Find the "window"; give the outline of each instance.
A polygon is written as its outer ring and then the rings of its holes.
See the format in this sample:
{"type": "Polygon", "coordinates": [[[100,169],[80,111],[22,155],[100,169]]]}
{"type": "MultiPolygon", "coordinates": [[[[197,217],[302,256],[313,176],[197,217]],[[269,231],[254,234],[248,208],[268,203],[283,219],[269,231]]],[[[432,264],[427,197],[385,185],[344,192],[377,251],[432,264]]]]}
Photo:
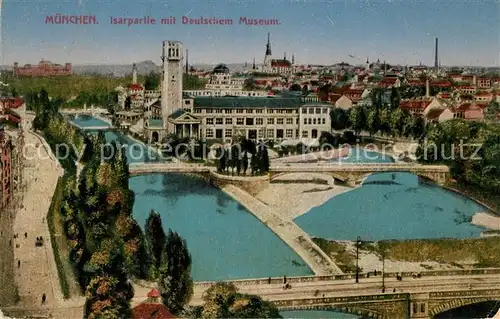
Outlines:
{"type": "Polygon", "coordinates": [[[207,128],[205,131],[205,137],[208,138],[213,138],[214,134],[213,129],[207,128]]]}
{"type": "Polygon", "coordinates": [[[285,110],[280,109],[278,110],[277,111],[278,114],[282,114],[285,113],[285,110]]]}
{"type": "Polygon", "coordinates": [[[282,125],[284,123],[284,119],[282,118],[278,118],[277,120],[277,124],[280,125],[282,125]]]}
{"type": "Polygon", "coordinates": [[[291,114],[295,111],[291,110],[286,110],[287,115],[288,114],[291,114]]]}
{"type": "Polygon", "coordinates": [[[243,109],[238,109],[237,108],[236,113],[243,113],[243,109]]]}
{"type": "Polygon", "coordinates": [[[317,124],[316,123],[316,118],[314,118],[313,121],[313,125],[317,124]]]}
{"type": "Polygon", "coordinates": [[[225,137],[228,138],[232,137],[232,129],[225,129],[225,137]]]}
{"type": "Polygon", "coordinates": [[[309,108],[308,111],[309,114],[314,114],[314,108],[309,108]]]}
{"type": "Polygon", "coordinates": [[[268,129],[267,132],[267,138],[274,138],[274,129],[268,129]]]}
{"type": "Polygon", "coordinates": [[[296,118],[296,125],[299,125],[299,118],[296,118]]]}
{"type": "Polygon", "coordinates": [[[257,108],[256,113],[263,113],[263,110],[262,109],[258,109],[257,108]]]}
{"type": "Polygon", "coordinates": [[[312,124],[312,120],[310,117],[308,120],[308,124],[311,125],[312,124]]]}
{"type": "Polygon", "coordinates": [[[293,124],[293,118],[287,118],[286,120],[286,124],[293,124]]]}
{"type": "Polygon", "coordinates": [[[237,118],[237,125],[244,125],[244,118],[237,118]]]}
{"type": "Polygon", "coordinates": [[[316,108],[315,111],[316,114],[321,114],[321,108],[316,108]]]}
{"type": "Polygon", "coordinates": [[[323,117],[321,122],[323,122],[320,124],[326,124],[326,119],[324,118],[323,117]]]}
{"type": "Polygon", "coordinates": [[[285,134],[287,139],[288,138],[293,138],[293,129],[286,129],[285,134]]]}
{"type": "Polygon", "coordinates": [[[226,118],[225,120],[225,124],[228,125],[232,125],[233,123],[232,118],[226,118]]]}
{"type": "Polygon", "coordinates": [[[323,114],[327,114],[328,112],[328,108],[323,108],[323,114]]]}
{"type": "Polygon", "coordinates": [[[199,109],[194,109],[194,113],[201,113],[201,110],[199,109]]]}
{"type": "Polygon", "coordinates": [[[267,120],[267,124],[270,125],[274,125],[274,118],[268,118],[267,120]]]}
{"type": "Polygon", "coordinates": [[[209,125],[213,125],[214,121],[214,119],[212,118],[207,118],[206,120],[206,124],[209,125]]]}
{"type": "Polygon", "coordinates": [[[248,109],[247,108],[246,113],[251,114],[253,113],[253,110],[252,109],[248,109]]]}
{"type": "Polygon", "coordinates": [[[192,104],[191,103],[191,100],[185,100],[185,104],[188,105],[192,104]]]}
{"type": "Polygon", "coordinates": [[[222,125],[223,123],[223,119],[221,118],[216,118],[216,124],[218,125],[222,125]]]}
{"type": "Polygon", "coordinates": [[[270,109],[268,109],[267,112],[269,114],[273,114],[274,112],[274,110],[270,109]]]}
{"type": "Polygon", "coordinates": [[[302,138],[308,138],[308,131],[302,131],[302,138]]]}
{"type": "Polygon", "coordinates": [[[226,109],[225,108],[224,113],[229,114],[231,114],[233,110],[231,109],[226,109]]]}
{"type": "Polygon", "coordinates": [[[303,114],[307,114],[307,109],[306,108],[302,108],[302,112],[303,114]]]}
{"type": "Polygon", "coordinates": [[[263,139],[264,137],[264,129],[259,129],[258,132],[258,137],[259,139],[263,139]]]}
{"type": "Polygon", "coordinates": [[[254,119],[252,118],[246,118],[246,125],[254,125],[254,119]]]}
{"type": "Polygon", "coordinates": [[[205,113],[211,113],[214,111],[211,109],[207,109],[206,108],[205,113]]]}
{"type": "Polygon", "coordinates": [[[256,122],[255,120],[256,125],[263,125],[263,118],[256,118],[256,122]]]}
{"type": "Polygon", "coordinates": [[[215,113],[222,113],[222,109],[217,109],[216,108],[215,113]]]}
{"type": "Polygon", "coordinates": [[[308,124],[307,123],[307,118],[304,118],[304,125],[308,124]]]}

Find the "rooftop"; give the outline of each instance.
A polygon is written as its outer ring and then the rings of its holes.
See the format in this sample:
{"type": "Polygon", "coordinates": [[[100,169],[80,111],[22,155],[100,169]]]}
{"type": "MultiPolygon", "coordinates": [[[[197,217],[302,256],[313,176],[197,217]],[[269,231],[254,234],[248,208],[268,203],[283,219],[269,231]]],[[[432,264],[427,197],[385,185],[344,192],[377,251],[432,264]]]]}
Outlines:
{"type": "MultiPolygon", "coordinates": [[[[217,97],[195,97],[194,102],[194,107],[197,108],[297,108],[307,103],[299,95],[286,94],[279,96],[257,97],[248,97],[244,96],[238,97],[231,96],[217,97]]],[[[309,103],[306,104],[322,104],[321,102],[309,103]]]]}

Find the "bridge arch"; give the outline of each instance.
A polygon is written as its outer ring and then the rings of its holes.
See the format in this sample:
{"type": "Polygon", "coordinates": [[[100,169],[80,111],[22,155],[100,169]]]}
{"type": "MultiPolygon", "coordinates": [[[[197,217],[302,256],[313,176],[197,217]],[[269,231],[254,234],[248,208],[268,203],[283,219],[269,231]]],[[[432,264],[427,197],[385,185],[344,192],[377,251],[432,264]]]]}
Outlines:
{"type": "Polygon", "coordinates": [[[353,305],[345,306],[337,305],[339,306],[333,305],[305,305],[301,306],[278,307],[278,311],[288,311],[309,310],[314,311],[319,310],[326,311],[339,312],[361,316],[365,318],[371,318],[378,319],[385,318],[385,316],[379,312],[364,308],[353,305]]]}
{"type": "Polygon", "coordinates": [[[438,305],[429,308],[429,318],[433,318],[440,314],[450,310],[457,309],[461,307],[487,302],[496,301],[500,300],[498,297],[490,296],[492,297],[487,297],[465,298],[458,298],[444,302],[438,305]]]}

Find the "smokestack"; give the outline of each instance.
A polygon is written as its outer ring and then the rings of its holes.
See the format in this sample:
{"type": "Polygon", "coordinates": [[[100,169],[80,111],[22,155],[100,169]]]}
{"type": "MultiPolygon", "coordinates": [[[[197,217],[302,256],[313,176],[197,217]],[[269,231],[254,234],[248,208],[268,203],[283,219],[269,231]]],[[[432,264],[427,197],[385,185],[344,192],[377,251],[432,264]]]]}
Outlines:
{"type": "Polygon", "coordinates": [[[186,68],[185,73],[188,74],[189,74],[189,70],[188,57],[188,49],[186,49],[186,61],[185,70],[186,68]]]}
{"type": "Polygon", "coordinates": [[[435,41],[435,64],[434,66],[436,71],[438,71],[439,67],[438,49],[438,38],[436,38],[435,41]]]}

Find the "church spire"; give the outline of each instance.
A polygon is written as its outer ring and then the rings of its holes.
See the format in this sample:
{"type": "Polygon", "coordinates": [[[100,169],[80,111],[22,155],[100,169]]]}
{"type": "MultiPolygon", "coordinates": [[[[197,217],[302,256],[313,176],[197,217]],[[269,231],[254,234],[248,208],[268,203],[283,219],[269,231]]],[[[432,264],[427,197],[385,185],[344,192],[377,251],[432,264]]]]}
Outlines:
{"type": "Polygon", "coordinates": [[[188,49],[186,49],[186,58],[185,73],[187,74],[189,73],[189,69],[188,58],[188,49]]]}
{"type": "Polygon", "coordinates": [[[254,56],[253,63],[253,69],[255,70],[256,69],[255,58],[254,56]]]}
{"type": "Polygon", "coordinates": [[[269,56],[273,55],[271,53],[270,33],[269,32],[268,35],[268,39],[266,47],[266,54],[264,55],[269,56]]]}
{"type": "Polygon", "coordinates": [[[286,52],[284,52],[284,60],[286,60],[286,52]]]}
{"type": "Polygon", "coordinates": [[[291,60],[292,65],[296,63],[295,62],[294,54],[292,54],[292,62],[291,60]]]}

